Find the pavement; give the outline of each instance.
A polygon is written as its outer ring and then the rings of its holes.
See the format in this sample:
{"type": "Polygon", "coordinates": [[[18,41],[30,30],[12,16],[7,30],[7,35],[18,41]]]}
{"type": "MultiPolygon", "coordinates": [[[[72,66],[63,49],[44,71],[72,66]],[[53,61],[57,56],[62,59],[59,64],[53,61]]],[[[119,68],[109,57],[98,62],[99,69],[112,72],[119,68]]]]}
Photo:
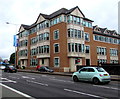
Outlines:
{"type": "MultiPolygon", "coordinates": [[[[55,72],[51,73],[47,72],[41,72],[34,70],[22,69],[18,69],[18,72],[23,72],[34,73],[43,74],[54,75],[67,76],[72,77],[73,72],[72,74],[72,72],[67,73],[69,72],[55,72]]],[[[111,80],[114,81],[120,81],[120,75],[109,75],[111,76],[111,80]]]]}

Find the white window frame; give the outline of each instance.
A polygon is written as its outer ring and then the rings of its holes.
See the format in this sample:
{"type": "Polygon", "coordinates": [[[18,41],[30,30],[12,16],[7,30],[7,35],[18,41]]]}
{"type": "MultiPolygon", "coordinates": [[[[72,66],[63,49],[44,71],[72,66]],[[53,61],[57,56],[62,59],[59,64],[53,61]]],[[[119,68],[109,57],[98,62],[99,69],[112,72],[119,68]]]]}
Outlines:
{"type": "Polygon", "coordinates": [[[60,67],[60,57],[54,57],[54,67],[60,67]],[[55,64],[55,58],[58,58],[58,66],[56,65],[55,64]]]}
{"type": "Polygon", "coordinates": [[[60,47],[59,43],[54,43],[53,50],[54,48],[54,53],[60,53],[60,47]],[[55,44],[58,44],[58,52],[55,52],[55,44]]]}
{"type": "Polygon", "coordinates": [[[59,36],[59,32],[60,34],[59,29],[57,29],[53,31],[53,36],[54,40],[56,40],[58,40],[60,35],[59,36]],[[58,31],[58,38],[56,39],[55,36],[55,31],[58,31]]]}
{"type": "Polygon", "coordinates": [[[90,34],[88,32],[84,32],[84,38],[86,42],[90,42],[90,34]],[[87,34],[88,36],[88,40],[85,39],[85,35],[87,34]]]}

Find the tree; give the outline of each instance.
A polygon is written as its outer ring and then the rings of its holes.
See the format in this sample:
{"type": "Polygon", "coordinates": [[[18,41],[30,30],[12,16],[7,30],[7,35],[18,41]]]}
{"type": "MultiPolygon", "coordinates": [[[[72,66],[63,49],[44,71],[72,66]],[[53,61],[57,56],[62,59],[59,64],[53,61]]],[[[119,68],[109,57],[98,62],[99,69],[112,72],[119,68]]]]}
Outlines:
{"type": "Polygon", "coordinates": [[[12,53],[10,57],[10,59],[9,63],[14,64],[15,64],[15,53],[12,53]]]}

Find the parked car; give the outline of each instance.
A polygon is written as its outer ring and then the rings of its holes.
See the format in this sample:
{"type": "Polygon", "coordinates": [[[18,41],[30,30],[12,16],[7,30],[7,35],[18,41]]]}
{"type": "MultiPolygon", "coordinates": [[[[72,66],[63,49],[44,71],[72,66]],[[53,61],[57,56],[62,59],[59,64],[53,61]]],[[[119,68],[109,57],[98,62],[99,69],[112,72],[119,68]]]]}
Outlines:
{"type": "Polygon", "coordinates": [[[40,66],[42,67],[38,68],[38,71],[43,72],[55,72],[47,66],[40,66]]]}
{"type": "Polygon", "coordinates": [[[4,70],[6,66],[2,65],[0,67],[1,70],[4,70]]]}
{"type": "Polygon", "coordinates": [[[11,73],[15,72],[16,74],[17,70],[14,66],[9,65],[11,66],[6,66],[6,69],[5,67],[4,72],[11,72],[11,73]]]}
{"type": "Polygon", "coordinates": [[[77,82],[77,81],[81,80],[82,81],[89,81],[95,83],[93,84],[105,83],[109,83],[111,80],[109,73],[108,73],[101,67],[82,67],[82,68],[78,70],[78,71],[73,73],[72,77],[73,81],[77,82]]]}

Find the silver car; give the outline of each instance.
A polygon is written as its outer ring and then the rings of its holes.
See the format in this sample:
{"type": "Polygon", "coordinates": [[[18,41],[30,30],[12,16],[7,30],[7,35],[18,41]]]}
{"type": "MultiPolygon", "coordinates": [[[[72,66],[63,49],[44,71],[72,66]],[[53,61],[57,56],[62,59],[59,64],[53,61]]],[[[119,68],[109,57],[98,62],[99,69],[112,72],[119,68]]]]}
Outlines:
{"type": "Polygon", "coordinates": [[[78,70],[78,71],[73,73],[72,77],[73,81],[77,82],[77,81],[81,80],[82,81],[89,81],[95,83],[93,84],[105,83],[109,83],[111,80],[109,73],[108,73],[101,67],[84,67],[78,70]]]}

